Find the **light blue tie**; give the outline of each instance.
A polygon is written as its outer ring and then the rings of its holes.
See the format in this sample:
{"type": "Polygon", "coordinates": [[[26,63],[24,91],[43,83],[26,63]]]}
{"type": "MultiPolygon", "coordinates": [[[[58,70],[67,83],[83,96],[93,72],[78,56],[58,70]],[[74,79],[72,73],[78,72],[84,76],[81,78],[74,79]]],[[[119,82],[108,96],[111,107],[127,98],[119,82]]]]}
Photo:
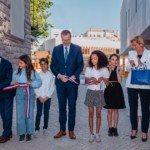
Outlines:
{"type": "Polygon", "coordinates": [[[65,47],[65,55],[64,59],[65,57],[65,62],[67,62],[68,53],[68,49],[69,48],[65,47]]]}

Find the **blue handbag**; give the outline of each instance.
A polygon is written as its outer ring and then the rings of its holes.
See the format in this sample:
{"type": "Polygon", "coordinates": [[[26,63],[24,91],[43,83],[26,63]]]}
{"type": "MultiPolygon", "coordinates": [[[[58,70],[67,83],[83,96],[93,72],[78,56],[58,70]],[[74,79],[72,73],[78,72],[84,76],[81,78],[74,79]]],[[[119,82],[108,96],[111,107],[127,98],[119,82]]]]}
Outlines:
{"type": "Polygon", "coordinates": [[[131,70],[131,84],[144,85],[150,85],[150,70],[147,69],[146,65],[142,65],[145,66],[143,68],[139,68],[139,66],[137,67],[133,70],[131,70]]]}

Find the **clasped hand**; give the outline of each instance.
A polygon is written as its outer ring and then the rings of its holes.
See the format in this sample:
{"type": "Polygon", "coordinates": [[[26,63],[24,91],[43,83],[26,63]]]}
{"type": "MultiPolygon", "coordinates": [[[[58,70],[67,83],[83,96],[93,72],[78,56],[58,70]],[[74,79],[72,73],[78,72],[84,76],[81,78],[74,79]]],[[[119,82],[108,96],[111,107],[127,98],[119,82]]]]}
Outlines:
{"type": "MultiPolygon", "coordinates": [[[[67,82],[68,81],[68,77],[65,75],[61,75],[60,73],[59,78],[60,78],[62,82],[67,82]]],[[[71,79],[75,80],[76,78],[74,75],[70,77],[71,79]]]]}
{"type": "Polygon", "coordinates": [[[96,83],[96,85],[102,82],[100,81],[103,81],[103,77],[98,78],[98,81],[95,77],[91,77],[90,80],[94,82],[95,85],[96,83]]]}
{"type": "Polygon", "coordinates": [[[41,103],[45,103],[48,99],[48,97],[42,98],[40,95],[38,98],[41,103]]]}
{"type": "MultiPolygon", "coordinates": [[[[130,60],[130,62],[129,60],[130,64],[132,67],[136,65],[135,64],[134,60],[130,60]]],[[[139,58],[137,56],[138,65],[142,65],[143,64],[139,58]]]]}

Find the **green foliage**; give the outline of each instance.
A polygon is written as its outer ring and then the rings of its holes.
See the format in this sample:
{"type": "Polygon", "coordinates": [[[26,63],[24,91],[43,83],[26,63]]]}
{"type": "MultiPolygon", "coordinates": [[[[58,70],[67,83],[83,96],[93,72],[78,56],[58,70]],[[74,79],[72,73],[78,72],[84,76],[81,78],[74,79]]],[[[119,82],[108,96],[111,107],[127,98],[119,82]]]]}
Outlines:
{"type": "Polygon", "coordinates": [[[30,13],[31,27],[32,25],[31,32],[32,36],[36,37],[37,38],[41,37],[44,38],[49,36],[48,29],[53,26],[47,22],[47,20],[51,15],[52,14],[48,12],[48,10],[53,4],[54,3],[49,0],[30,0],[30,13]]]}

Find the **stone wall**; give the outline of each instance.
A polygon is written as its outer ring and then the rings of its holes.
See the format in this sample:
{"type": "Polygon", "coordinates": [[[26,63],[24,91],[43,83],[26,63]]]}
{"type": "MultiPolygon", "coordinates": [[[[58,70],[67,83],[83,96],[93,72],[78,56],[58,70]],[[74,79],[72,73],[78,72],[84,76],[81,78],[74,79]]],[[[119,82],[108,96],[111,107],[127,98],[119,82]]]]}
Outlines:
{"type": "Polygon", "coordinates": [[[0,56],[1,56],[7,59],[12,62],[13,66],[13,68],[16,68],[17,66],[17,59],[20,55],[25,54],[31,55],[31,33],[30,16],[30,0],[24,0],[25,4],[25,27],[24,31],[25,35],[24,36],[24,40],[22,40],[13,36],[10,34],[11,32],[10,12],[11,4],[11,0],[0,0],[0,56]]]}

